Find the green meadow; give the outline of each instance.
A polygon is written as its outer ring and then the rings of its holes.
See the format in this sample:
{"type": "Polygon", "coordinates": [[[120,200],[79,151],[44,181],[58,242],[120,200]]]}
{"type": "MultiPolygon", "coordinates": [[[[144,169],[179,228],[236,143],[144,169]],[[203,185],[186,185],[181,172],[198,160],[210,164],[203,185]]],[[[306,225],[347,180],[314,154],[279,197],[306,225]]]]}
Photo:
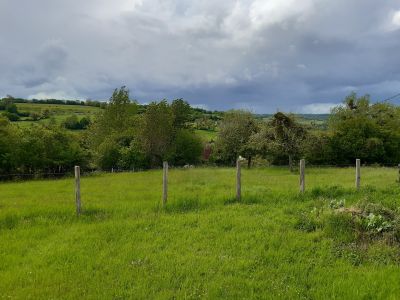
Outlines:
{"type": "Polygon", "coordinates": [[[0,183],[0,299],[340,299],[398,299],[400,292],[400,249],[397,242],[388,238],[389,231],[386,227],[381,232],[360,238],[359,233],[351,230],[351,215],[341,214],[335,203],[344,203],[343,209],[351,209],[362,203],[396,211],[400,205],[400,188],[397,170],[393,168],[361,168],[361,189],[357,192],[354,187],[354,168],[306,168],[306,193],[302,195],[298,192],[298,175],[283,168],[242,169],[242,201],[235,201],[235,170],[231,168],[196,168],[192,169],[171,169],[169,173],[169,195],[167,207],[161,208],[162,170],[130,173],[99,174],[81,177],[83,213],[79,218],[74,213],[74,178],[0,183]]]}
{"type": "Polygon", "coordinates": [[[35,103],[18,103],[16,104],[18,111],[26,113],[36,113],[40,114],[44,112],[44,111],[48,111],[51,117],[47,119],[42,119],[37,121],[33,121],[28,118],[21,118],[21,120],[14,123],[21,127],[28,127],[32,125],[37,123],[46,124],[50,122],[50,119],[58,124],[60,124],[66,120],[69,116],[76,115],[80,119],[84,117],[88,117],[94,119],[99,112],[103,111],[97,107],[77,105],[50,104],[35,103]]]}
{"type": "Polygon", "coordinates": [[[52,113],[57,114],[82,114],[84,115],[98,113],[101,109],[97,107],[90,106],[76,105],[53,104],[31,103],[16,103],[18,110],[22,112],[35,112],[39,113],[44,110],[48,110],[52,113]]]}
{"type": "Polygon", "coordinates": [[[195,133],[205,142],[215,141],[217,138],[218,133],[217,131],[205,130],[195,130],[195,133]]]}

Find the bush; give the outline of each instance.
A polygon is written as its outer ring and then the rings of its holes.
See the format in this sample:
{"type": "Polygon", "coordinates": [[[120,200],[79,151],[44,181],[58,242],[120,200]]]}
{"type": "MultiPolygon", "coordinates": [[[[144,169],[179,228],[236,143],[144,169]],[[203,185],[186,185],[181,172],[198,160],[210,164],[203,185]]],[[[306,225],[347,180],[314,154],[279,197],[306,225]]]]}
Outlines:
{"type": "Polygon", "coordinates": [[[83,117],[79,122],[80,129],[87,129],[91,123],[91,121],[89,117],[83,117]]]}
{"type": "Polygon", "coordinates": [[[202,153],[203,147],[201,139],[193,132],[189,130],[179,130],[176,137],[175,147],[175,151],[174,160],[177,165],[194,164],[198,163],[200,159],[202,153]]]}
{"type": "Polygon", "coordinates": [[[120,147],[114,140],[110,139],[106,139],[99,147],[98,151],[96,152],[98,153],[97,158],[97,165],[103,170],[110,170],[113,168],[117,167],[119,161],[121,157],[120,148],[120,147]]]}
{"type": "Polygon", "coordinates": [[[13,113],[6,111],[7,112],[3,112],[2,115],[8,119],[8,120],[13,122],[15,121],[19,121],[20,119],[21,118],[17,115],[19,114],[13,113]]]}
{"type": "Polygon", "coordinates": [[[18,110],[16,105],[13,103],[11,103],[5,106],[5,110],[10,113],[17,114],[18,114],[18,110]]]}
{"type": "Polygon", "coordinates": [[[66,129],[75,130],[80,130],[87,129],[88,127],[91,123],[90,118],[86,117],[83,117],[80,121],[76,115],[72,115],[67,118],[66,119],[63,123],[63,125],[66,129]]]}
{"type": "Polygon", "coordinates": [[[31,114],[30,112],[30,117],[32,121],[37,121],[41,119],[41,115],[39,113],[33,112],[31,114]]]}

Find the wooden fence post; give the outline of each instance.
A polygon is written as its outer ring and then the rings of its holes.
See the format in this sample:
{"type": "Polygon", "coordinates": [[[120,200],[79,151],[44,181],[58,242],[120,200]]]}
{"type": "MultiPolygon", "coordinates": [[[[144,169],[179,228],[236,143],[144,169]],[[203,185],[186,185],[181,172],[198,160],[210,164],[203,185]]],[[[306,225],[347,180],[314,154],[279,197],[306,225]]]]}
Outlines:
{"type": "Polygon", "coordinates": [[[168,162],[164,161],[166,162],[163,162],[163,195],[162,199],[163,203],[163,206],[164,208],[167,202],[168,190],[168,162]]]}
{"type": "Polygon", "coordinates": [[[241,160],[239,157],[236,162],[236,200],[239,201],[241,200],[241,160]]]}
{"type": "Polygon", "coordinates": [[[356,189],[359,190],[360,188],[360,159],[356,159],[356,183],[355,181],[356,189]]]}
{"type": "Polygon", "coordinates": [[[75,166],[75,188],[76,212],[78,216],[80,215],[81,211],[81,204],[80,185],[80,168],[79,166],[75,166]]]}
{"type": "Polygon", "coordinates": [[[305,192],[305,159],[301,159],[300,162],[300,192],[303,193],[305,192]]]}

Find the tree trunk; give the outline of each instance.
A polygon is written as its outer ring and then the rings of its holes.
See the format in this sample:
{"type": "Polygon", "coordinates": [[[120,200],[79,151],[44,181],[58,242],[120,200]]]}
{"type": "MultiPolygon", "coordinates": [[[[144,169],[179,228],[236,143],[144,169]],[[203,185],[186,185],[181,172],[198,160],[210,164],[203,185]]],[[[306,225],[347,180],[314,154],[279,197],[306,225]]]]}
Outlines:
{"type": "Polygon", "coordinates": [[[251,168],[252,158],[252,156],[249,156],[247,160],[248,160],[247,166],[249,170],[251,168]]]}
{"type": "Polygon", "coordinates": [[[293,162],[292,155],[289,154],[289,166],[290,172],[293,172],[293,162]]]}

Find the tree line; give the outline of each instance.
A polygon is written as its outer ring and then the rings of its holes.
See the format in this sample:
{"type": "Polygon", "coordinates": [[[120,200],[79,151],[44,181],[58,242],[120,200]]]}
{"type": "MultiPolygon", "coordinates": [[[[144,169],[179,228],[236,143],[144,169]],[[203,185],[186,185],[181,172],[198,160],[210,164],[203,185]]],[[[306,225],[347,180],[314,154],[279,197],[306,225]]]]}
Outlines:
{"type": "MultiPolygon", "coordinates": [[[[341,105],[333,109],[328,121],[326,130],[319,130],[314,127],[300,123],[294,115],[278,112],[267,120],[261,120],[249,112],[237,110],[218,114],[211,114],[213,118],[208,119],[211,125],[217,127],[217,138],[213,141],[204,142],[195,132],[196,126],[195,122],[204,110],[194,109],[182,99],[173,100],[170,104],[166,101],[152,102],[144,107],[131,100],[127,89],[123,87],[115,90],[108,103],[93,121],[85,120],[81,122],[76,118],[70,118],[66,123],[71,127],[88,128],[80,134],[74,134],[58,124],[50,122],[46,124],[35,124],[27,128],[23,128],[13,125],[6,117],[0,117],[0,174],[24,173],[29,174],[70,172],[74,165],[80,165],[83,170],[88,169],[108,170],[115,169],[126,170],[155,168],[161,166],[163,160],[168,160],[171,165],[180,166],[190,164],[233,165],[239,156],[245,157],[249,168],[256,163],[280,165],[288,165],[292,171],[299,158],[305,158],[310,164],[331,165],[339,165],[352,164],[357,157],[366,163],[395,164],[400,163],[400,108],[390,103],[371,103],[368,95],[359,97],[354,93],[350,94],[341,105]]],[[[10,101],[7,105],[7,110],[16,105],[10,101]]]]}
{"type": "Polygon", "coordinates": [[[88,99],[84,101],[80,100],[71,100],[49,99],[34,99],[30,100],[22,98],[17,98],[10,95],[8,95],[4,98],[0,99],[0,107],[3,102],[23,103],[44,104],[50,104],[67,105],[71,105],[88,106],[104,108],[106,106],[106,102],[104,102],[88,99]]]}
{"type": "Polygon", "coordinates": [[[317,130],[309,126],[299,123],[293,115],[278,112],[267,122],[256,121],[249,112],[237,111],[227,112],[220,126],[219,135],[215,144],[214,159],[217,163],[233,165],[237,156],[240,155],[246,158],[249,166],[254,158],[264,158],[268,163],[280,165],[285,164],[293,169],[294,162],[304,157],[308,163],[319,165],[336,165],[340,166],[353,164],[357,157],[367,164],[375,164],[394,165],[400,163],[400,107],[387,102],[371,103],[369,95],[358,97],[356,93],[352,93],[344,99],[342,104],[332,109],[327,125],[327,130],[317,130]]]}

